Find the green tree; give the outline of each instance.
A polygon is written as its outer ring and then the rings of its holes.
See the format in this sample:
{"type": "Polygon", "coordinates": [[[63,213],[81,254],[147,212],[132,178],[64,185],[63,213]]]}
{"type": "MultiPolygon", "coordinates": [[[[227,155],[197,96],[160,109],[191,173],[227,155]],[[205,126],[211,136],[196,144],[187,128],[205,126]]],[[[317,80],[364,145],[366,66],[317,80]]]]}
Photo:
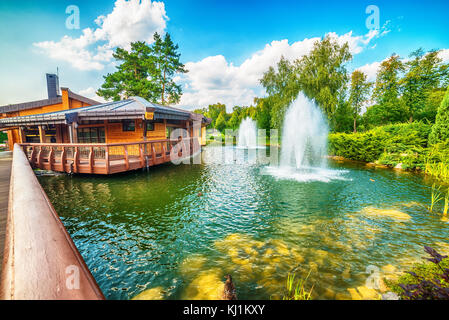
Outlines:
{"type": "Polygon", "coordinates": [[[441,103],[436,117],[436,121],[432,128],[432,130],[429,136],[429,140],[430,144],[434,144],[445,141],[449,139],[449,87],[448,87],[445,95],[441,103]]]}
{"type": "Polygon", "coordinates": [[[208,108],[207,117],[208,117],[212,119],[211,126],[214,128],[216,128],[216,123],[217,119],[221,113],[226,113],[226,107],[225,105],[220,103],[216,103],[216,104],[209,105],[208,108]]]}
{"type": "Polygon", "coordinates": [[[227,128],[233,129],[234,130],[238,128],[241,122],[241,115],[243,108],[239,106],[235,106],[229,120],[228,120],[227,124],[227,128]]]}
{"type": "Polygon", "coordinates": [[[266,97],[268,98],[256,98],[254,102],[255,102],[256,106],[256,119],[258,128],[264,129],[267,130],[271,129],[271,111],[272,105],[270,102],[270,97],[266,97]]]}
{"type": "Polygon", "coordinates": [[[267,92],[270,98],[271,110],[270,120],[272,128],[280,128],[283,120],[285,111],[289,104],[298,96],[299,88],[295,73],[294,66],[286,59],[282,56],[276,67],[277,68],[271,67],[265,72],[260,80],[260,82],[267,92]]]}
{"type": "Polygon", "coordinates": [[[152,102],[162,104],[179,102],[182,92],[181,87],[173,81],[175,74],[187,72],[179,59],[178,46],[173,43],[168,32],[163,39],[156,32],[154,38],[154,42],[151,46],[143,42],[132,42],[130,51],[118,47],[112,55],[118,63],[116,72],[107,74],[104,78],[104,82],[101,87],[97,92],[98,95],[103,97],[108,100],[111,99],[115,101],[132,96],[140,96],[152,102]]]}
{"type": "Polygon", "coordinates": [[[351,76],[351,81],[349,102],[352,107],[353,127],[353,132],[357,132],[357,120],[361,111],[362,105],[367,101],[368,95],[370,91],[371,85],[367,80],[367,78],[365,74],[359,70],[355,70],[351,76]]]}
{"type": "Polygon", "coordinates": [[[403,98],[410,111],[410,121],[419,116],[423,112],[426,107],[426,104],[433,89],[439,88],[447,75],[447,65],[441,64],[442,59],[438,57],[439,51],[434,50],[426,53],[421,48],[408,55],[412,59],[406,63],[407,71],[401,82],[403,89],[403,98]]]}
{"type": "Polygon", "coordinates": [[[171,103],[178,103],[180,99],[182,92],[180,85],[176,84],[173,79],[175,74],[186,73],[185,65],[180,62],[180,53],[178,53],[179,46],[173,42],[169,33],[166,33],[163,40],[157,32],[154,35],[154,42],[151,49],[156,62],[156,71],[153,76],[159,81],[160,87],[160,100],[162,104],[171,103]]]}
{"type": "Polygon", "coordinates": [[[382,62],[376,76],[376,80],[374,89],[373,94],[373,100],[378,104],[392,104],[396,103],[399,99],[400,91],[400,73],[405,70],[405,66],[401,61],[399,55],[394,54],[382,62]]]}
{"type": "Polygon", "coordinates": [[[336,40],[332,39],[329,35],[320,40],[315,43],[311,52],[295,62],[296,78],[300,88],[308,98],[314,99],[330,120],[337,106],[339,97],[348,79],[345,63],[352,59],[348,44],[339,45],[336,40]]]}
{"type": "Polygon", "coordinates": [[[233,112],[228,122],[227,123],[226,127],[234,130],[237,129],[240,123],[239,114],[235,112],[233,112]]]}
{"type": "Polygon", "coordinates": [[[226,114],[223,110],[219,115],[217,119],[216,118],[215,128],[221,132],[226,128],[226,114]]]}
{"type": "Polygon", "coordinates": [[[118,47],[112,55],[120,63],[117,67],[117,71],[111,74],[104,76],[105,81],[101,87],[96,93],[106,99],[111,99],[115,101],[132,96],[140,96],[155,103],[159,94],[157,83],[148,79],[154,74],[154,61],[151,55],[151,48],[144,42],[136,42],[131,44],[131,50],[129,51],[118,47]]]}
{"type": "Polygon", "coordinates": [[[346,98],[343,92],[339,97],[337,107],[333,115],[334,123],[333,132],[349,132],[353,131],[354,118],[353,117],[353,108],[350,103],[346,98]]]}
{"type": "Polygon", "coordinates": [[[444,89],[438,88],[432,90],[429,94],[424,104],[424,108],[418,112],[414,115],[414,119],[420,121],[418,120],[428,121],[432,123],[435,123],[437,112],[442,100],[443,100],[446,90],[444,89]]]}
{"type": "Polygon", "coordinates": [[[408,109],[402,99],[398,99],[393,102],[386,102],[382,104],[378,104],[368,107],[362,118],[362,122],[365,128],[366,129],[370,129],[376,126],[402,122],[407,122],[408,109]]]}

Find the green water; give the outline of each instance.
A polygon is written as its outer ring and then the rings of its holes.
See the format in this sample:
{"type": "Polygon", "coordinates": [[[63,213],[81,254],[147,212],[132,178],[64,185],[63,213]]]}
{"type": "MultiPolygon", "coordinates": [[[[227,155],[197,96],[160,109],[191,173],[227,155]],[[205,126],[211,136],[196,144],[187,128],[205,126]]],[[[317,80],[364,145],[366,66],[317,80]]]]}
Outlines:
{"type": "MultiPolygon", "coordinates": [[[[429,214],[421,204],[428,205],[433,181],[418,175],[390,170],[369,168],[364,165],[330,162],[329,166],[335,174],[335,180],[302,182],[280,178],[265,173],[266,165],[231,163],[224,164],[178,165],[168,164],[150,168],[149,172],[139,171],[112,176],[45,176],[38,178],[106,297],[110,299],[129,299],[144,291],[152,288],[166,299],[215,298],[225,274],[232,274],[240,299],[262,299],[279,298],[283,292],[288,272],[293,272],[304,277],[311,271],[308,283],[314,285],[313,298],[327,299],[348,297],[348,288],[364,286],[369,276],[369,265],[379,269],[388,264],[403,269],[424,255],[423,245],[446,249],[449,245],[448,224],[435,214],[429,214]],[[409,215],[410,219],[403,219],[365,214],[363,210],[368,207],[398,210],[409,215]]],[[[210,147],[204,152],[214,155],[217,148],[210,147]]],[[[228,147],[227,152],[235,151],[228,147]]]]}

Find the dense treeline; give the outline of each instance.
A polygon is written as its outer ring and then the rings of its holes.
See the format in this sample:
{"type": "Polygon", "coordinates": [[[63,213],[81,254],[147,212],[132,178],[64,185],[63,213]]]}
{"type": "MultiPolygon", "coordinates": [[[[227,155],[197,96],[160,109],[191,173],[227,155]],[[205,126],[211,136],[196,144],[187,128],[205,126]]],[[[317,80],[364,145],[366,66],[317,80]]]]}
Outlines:
{"type": "Polygon", "coordinates": [[[437,112],[449,83],[449,64],[443,64],[436,50],[425,52],[421,49],[414,51],[405,59],[394,53],[382,62],[378,71],[375,82],[368,82],[366,74],[357,69],[349,75],[345,65],[352,59],[348,44],[340,45],[329,36],[316,43],[310,53],[292,62],[282,57],[275,67],[270,67],[260,80],[267,93],[266,97],[254,99],[254,105],[250,107],[235,107],[232,113],[228,114],[225,107],[219,103],[198,111],[213,119],[211,126],[219,130],[226,128],[236,128],[244,116],[250,116],[257,121],[259,129],[281,128],[285,111],[301,90],[308,97],[314,100],[327,117],[332,132],[349,132],[366,131],[380,125],[408,122],[420,120],[426,123],[435,123],[437,112]]]}

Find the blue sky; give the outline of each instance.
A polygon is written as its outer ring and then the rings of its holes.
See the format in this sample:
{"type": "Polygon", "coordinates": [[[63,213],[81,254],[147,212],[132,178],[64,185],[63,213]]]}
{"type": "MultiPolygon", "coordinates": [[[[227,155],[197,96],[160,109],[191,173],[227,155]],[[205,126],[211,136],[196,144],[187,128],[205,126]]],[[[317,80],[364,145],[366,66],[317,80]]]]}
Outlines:
{"type": "MultiPolygon", "coordinates": [[[[220,101],[229,106],[250,104],[253,97],[265,94],[257,82],[264,70],[277,61],[281,54],[292,60],[309,51],[313,39],[332,33],[339,39],[353,41],[354,60],[348,65],[349,69],[361,68],[368,73],[374,74],[378,63],[394,52],[406,57],[410,52],[420,47],[427,49],[449,49],[449,36],[448,1],[257,1],[188,1],[170,0],[152,3],[148,0],[89,1],[32,1],[2,0],[0,4],[0,105],[45,98],[45,73],[60,70],[60,84],[91,97],[102,82],[102,76],[114,70],[110,54],[117,44],[125,46],[130,40],[150,40],[154,31],[169,32],[179,45],[182,60],[191,72],[179,79],[183,85],[185,93],[181,105],[187,107],[199,107],[220,101]],[[368,16],[365,11],[368,5],[375,5],[379,8],[380,28],[377,34],[370,35],[365,23],[368,16]],[[74,4],[80,9],[80,30],[66,29],[66,7],[74,4]],[[102,26],[94,21],[100,16],[106,16],[102,26]],[[82,31],[87,28],[91,31],[87,35],[82,31]]],[[[443,55],[449,59],[449,51],[444,51],[443,55]]]]}

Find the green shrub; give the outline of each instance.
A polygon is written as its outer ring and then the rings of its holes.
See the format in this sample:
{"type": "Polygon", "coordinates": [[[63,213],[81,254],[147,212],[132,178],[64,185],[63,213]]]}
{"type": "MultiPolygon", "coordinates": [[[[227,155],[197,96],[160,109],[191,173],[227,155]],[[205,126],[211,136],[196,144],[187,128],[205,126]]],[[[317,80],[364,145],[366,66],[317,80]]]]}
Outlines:
{"type": "Polygon", "coordinates": [[[437,113],[435,125],[432,127],[432,131],[429,137],[429,143],[434,144],[445,141],[449,139],[449,86],[441,103],[437,113]]]}
{"type": "Polygon", "coordinates": [[[6,132],[1,131],[0,134],[0,143],[2,143],[7,140],[8,140],[8,138],[6,132]]]}
{"type": "Polygon", "coordinates": [[[389,165],[395,165],[398,163],[402,163],[411,168],[419,163],[424,167],[424,158],[422,155],[427,146],[428,136],[431,129],[430,125],[420,122],[395,124],[377,127],[371,130],[361,133],[350,133],[352,134],[341,133],[329,134],[329,150],[330,154],[344,157],[349,159],[361,161],[372,162],[380,159],[389,165]]]}

